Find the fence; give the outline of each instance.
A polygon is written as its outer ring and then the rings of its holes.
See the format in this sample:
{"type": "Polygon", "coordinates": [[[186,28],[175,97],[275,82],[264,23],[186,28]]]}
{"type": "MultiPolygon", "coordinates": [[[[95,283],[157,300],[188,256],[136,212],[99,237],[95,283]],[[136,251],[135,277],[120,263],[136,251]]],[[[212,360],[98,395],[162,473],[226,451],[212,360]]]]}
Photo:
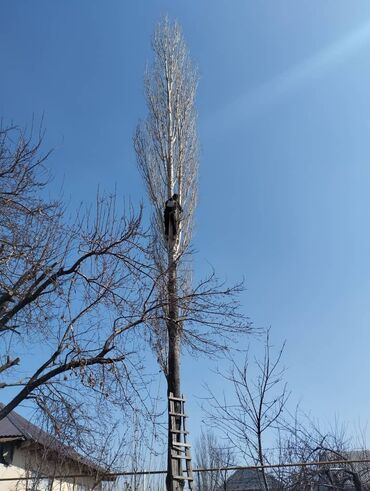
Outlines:
{"type": "MultiPolygon", "coordinates": [[[[0,478],[0,490],[55,491],[84,491],[93,490],[152,491],[164,491],[166,470],[146,470],[142,471],[124,471],[110,472],[100,476],[94,486],[90,488],[76,483],[79,478],[85,478],[87,474],[71,474],[47,476],[42,476],[42,479],[33,479],[29,476],[0,478]]],[[[356,465],[365,467],[370,475],[370,458],[365,459],[329,460],[289,463],[284,463],[248,466],[229,466],[213,468],[195,468],[193,472],[195,476],[196,489],[200,491],[207,491],[202,483],[202,474],[211,474],[218,475],[222,472],[224,485],[213,489],[228,491],[227,480],[234,472],[243,470],[248,471],[270,471],[278,469],[293,469],[297,471],[308,468],[316,469],[317,476],[321,475],[323,471],[328,475],[328,471],[335,472],[346,472],[353,476],[354,483],[353,487],[347,489],[367,489],[367,487],[359,487],[362,483],[356,485],[356,470],[351,466],[356,465]]],[[[325,484],[321,485],[317,479],[308,489],[342,489],[331,484],[325,484]]],[[[286,489],[283,485],[278,489],[286,489]]]]}

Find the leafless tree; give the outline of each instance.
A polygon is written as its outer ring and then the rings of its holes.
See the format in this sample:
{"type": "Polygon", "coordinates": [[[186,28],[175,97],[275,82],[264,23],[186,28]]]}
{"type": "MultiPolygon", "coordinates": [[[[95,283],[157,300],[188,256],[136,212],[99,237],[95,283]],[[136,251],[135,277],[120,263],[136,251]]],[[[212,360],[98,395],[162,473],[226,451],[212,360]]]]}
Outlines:
{"type": "MultiPolygon", "coordinates": [[[[234,295],[240,292],[242,285],[229,288],[219,283],[213,274],[194,288],[191,284],[190,248],[197,193],[198,167],[198,146],[195,101],[198,76],[191,62],[179,25],[165,18],[158,25],[152,40],[154,62],[145,74],[145,91],[148,113],[147,119],[138,125],[134,138],[134,144],[139,168],[142,174],[153,209],[151,257],[159,279],[155,286],[155,292],[158,302],[164,306],[150,327],[152,344],[167,379],[168,393],[173,393],[175,397],[181,397],[180,374],[180,357],[182,340],[190,349],[213,353],[225,348],[227,344],[225,337],[248,330],[249,326],[244,317],[239,314],[238,305],[234,295]],[[175,192],[182,209],[176,234],[170,233],[166,239],[163,214],[165,202],[172,197],[175,192]]],[[[172,490],[170,438],[169,434],[167,487],[172,490]]]]}
{"type": "Polygon", "coordinates": [[[354,434],[349,435],[348,430],[345,426],[335,422],[332,427],[324,431],[320,427],[319,423],[304,415],[298,409],[280,429],[278,443],[281,463],[292,464],[299,462],[317,463],[317,466],[289,467],[279,469],[279,480],[284,483],[284,489],[299,490],[324,489],[334,489],[338,490],[353,489],[357,491],[362,491],[370,489],[370,467],[368,463],[352,462],[350,460],[364,460],[369,459],[370,453],[364,442],[356,439],[354,434]]]}
{"type": "Polygon", "coordinates": [[[218,469],[214,471],[199,472],[197,478],[197,487],[198,491],[218,491],[226,489],[227,471],[220,469],[222,468],[235,465],[235,457],[233,448],[222,443],[210,429],[206,431],[202,430],[201,434],[196,443],[195,448],[195,467],[205,469],[218,469]]]}
{"type": "Polygon", "coordinates": [[[46,168],[46,158],[50,155],[42,153],[42,133],[34,136],[16,127],[8,126],[0,130],[0,338],[1,348],[0,389],[12,388],[10,401],[0,409],[0,420],[25,399],[33,399],[58,424],[56,415],[73,417],[75,408],[94,394],[100,401],[110,400],[122,405],[131,404],[140,384],[145,389],[146,381],[142,379],[135,355],[141,348],[141,337],[136,332],[157,315],[158,305],[153,293],[156,277],[145,259],[145,237],[140,227],[141,212],[136,213],[130,208],[121,214],[114,195],[98,195],[95,206],[79,211],[73,219],[68,216],[60,200],[52,201],[48,199],[49,175],[46,168]]]}
{"type": "MultiPolygon", "coordinates": [[[[278,425],[287,401],[288,393],[283,378],[284,371],[280,366],[284,346],[280,349],[275,357],[272,356],[269,332],[267,330],[262,361],[255,358],[254,362],[255,374],[251,368],[248,355],[241,367],[233,360],[230,373],[218,373],[222,378],[232,386],[235,402],[229,402],[226,397],[220,398],[208,387],[209,395],[209,405],[206,409],[210,424],[222,431],[229,440],[231,445],[240,452],[243,458],[255,465],[264,465],[269,462],[264,443],[264,438],[267,431],[275,429],[278,425]]],[[[268,481],[265,470],[261,469],[262,485],[265,490],[269,489],[268,481]]]]}
{"type": "Polygon", "coordinates": [[[145,90],[149,115],[146,121],[138,126],[134,141],[138,164],[143,176],[154,210],[152,224],[153,241],[152,246],[152,255],[158,271],[162,273],[162,280],[157,289],[158,298],[168,298],[168,306],[164,313],[164,322],[159,322],[153,329],[159,357],[168,379],[168,390],[180,398],[180,344],[182,323],[179,319],[178,290],[186,290],[189,286],[182,276],[179,282],[180,269],[184,264],[179,262],[187,251],[190,243],[196,199],[198,159],[198,146],[196,128],[195,100],[197,81],[197,75],[192,65],[178,24],[171,24],[167,18],[157,26],[151,45],[154,52],[154,62],[151,70],[145,74],[145,90]],[[164,203],[177,191],[182,209],[181,218],[177,235],[166,240],[164,230],[164,203]],[[168,344],[163,342],[163,338],[168,339],[168,344]]]}

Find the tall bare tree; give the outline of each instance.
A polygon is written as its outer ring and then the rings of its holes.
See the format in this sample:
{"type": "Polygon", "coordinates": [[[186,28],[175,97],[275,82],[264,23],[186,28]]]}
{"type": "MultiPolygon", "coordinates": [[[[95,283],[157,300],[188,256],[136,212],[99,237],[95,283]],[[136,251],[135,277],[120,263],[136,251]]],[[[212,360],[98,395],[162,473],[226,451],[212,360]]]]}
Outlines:
{"type": "MultiPolygon", "coordinates": [[[[159,298],[168,298],[168,305],[165,310],[165,322],[168,335],[168,364],[166,368],[168,383],[168,391],[180,397],[180,344],[182,325],[179,321],[178,288],[186,289],[188,285],[179,280],[179,270],[183,265],[180,260],[188,250],[191,238],[197,190],[198,148],[196,124],[195,100],[197,81],[197,74],[191,63],[178,23],[171,24],[167,18],[157,27],[153,37],[152,46],[154,53],[154,63],[151,70],[145,74],[145,90],[149,114],[146,122],[139,126],[134,139],[139,167],[146,183],[149,196],[154,208],[152,227],[153,236],[152,251],[156,266],[162,274],[162,280],[157,291],[159,298]],[[182,209],[181,219],[176,237],[165,238],[164,227],[164,202],[177,192],[182,209]]],[[[162,330],[163,326],[158,326],[158,331],[162,330]]]]}
{"type": "MultiPolygon", "coordinates": [[[[197,194],[198,164],[198,146],[195,101],[198,76],[191,62],[179,25],[165,18],[158,25],[152,40],[154,62],[145,74],[145,91],[148,113],[146,120],[138,125],[134,138],[134,143],[139,168],[144,179],[153,208],[151,257],[158,275],[155,292],[162,309],[151,326],[151,341],[167,380],[168,393],[173,393],[175,397],[181,397],[180,372],[180,357],[182,340],[190,349],[213,353],[228,347],[225,337],[248,330],[248,323],[238,310],[239,305],[234,296],[242,290],[242,284],[229,288],[219,283],[213,274],[197,286],[192,288],[189,256],[197,194]],[[164,223],[164,203],[176,193],[182,209],[177,233],[166,237],[164,223]]],[[[167,487],[171,490],[170,459],[170,439],[169,442],[167,487]]]]}

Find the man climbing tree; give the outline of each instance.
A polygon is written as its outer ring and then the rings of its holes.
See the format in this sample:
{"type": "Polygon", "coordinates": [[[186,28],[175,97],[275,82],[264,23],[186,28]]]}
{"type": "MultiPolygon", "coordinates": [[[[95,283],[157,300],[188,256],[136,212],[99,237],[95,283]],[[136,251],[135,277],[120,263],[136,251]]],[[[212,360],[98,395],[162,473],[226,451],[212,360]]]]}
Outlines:
{"type": "MultiPolygon", "coordinates": [[[[182,397],[180,382],[180,362],[182,341],[192,350],[210,354],[227,349],[233,334],[249,332],[249,322],[239,311],[239,303],[234,297],[243,289],[242,285],[227,287],[218,282],[214,274],[196,286],[192,288],[189,254],[197,192],[198,162],[198,143],[196,125],[195,97],[198,77],[189,57],[179,25],[165,18],[156,28],[152,41],[154,56],[153,64],[145,76],[145,90],[148,112],[147,118],[138,126],[134,138],[134,143],[138,165],[144,179],[153,211],[150,254],[153,264],[152,271],[156,275],[155,292],[161,309],[150,324],[150,341],[166,378],[168,396],[172,393],[176,401],[182,397]]],[[[168,468],[166,480],[167,491],[179,491],[183,488],[185,479],[182,475],[181,459],[177,463],[172,460],[173,437],[180,443],[180,429],[171,432],[172,419],[169,410],[168,429],[168,468]]],[[[176,426],[180,426],[180,418],[176,416],[176,426]]],[[[175,413],[181,412],[178,406],[175,413]]]]}
{"type": "Polygon", "coordinates": [[[178,198],[178,194],[175,193],[171,198],[166,201],[165,206],[164,213],[165,235],[167,241],[169,237],[169,230],[171,226],[171,239],[175,238],[178,232],[179,222],[179,215],[182,211],[181,205],[179,203],[178,198]]]}

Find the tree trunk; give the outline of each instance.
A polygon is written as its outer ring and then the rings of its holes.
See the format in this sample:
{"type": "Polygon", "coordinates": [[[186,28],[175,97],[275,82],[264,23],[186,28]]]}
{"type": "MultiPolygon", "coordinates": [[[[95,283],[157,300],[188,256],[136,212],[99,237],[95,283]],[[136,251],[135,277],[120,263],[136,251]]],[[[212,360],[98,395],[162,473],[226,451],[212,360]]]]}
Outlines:
{"type": "MultiPolygon", "coordinates": [[[[174,259],[173,244],[169,252],[169,268],[167,288],[168,300],[169,305],[167,326],[168,330],[168,363],[167,386],[167,394],[172,393],[174,397],[181,398],[180,373],[181,339],[181,331],[177,321],[178,317],[177,292],[177,265],[174,259]]],[[[177,485],[173,478],[171,451],[172,445],[171,424],[171,417],[169,414],[168,419],[168,462],[166,482],[167,491],[180,491],[184,485],[177,485]]],[[[179,458],[174,470],[175,475],[182,475],[182,465],[179,458]]],[[[176,413],[181,411],[181,404],[175,401],[174,405],[176,413]]],[[[176,418],[176,429],[181,430],[181,418],[176,418]]],[[[180,434],[177,434],[177,438],[180,442],[180,434]]]]}
{"type": "Polygon", "coordinates": [[[266,474],[264,466],[264,459],[262,441],[262,432],[259,424],[258,431],[258,448],[259,464],[262,466],[261,471],[263,482],[263,484],[265,491],[269,491],[269,487],[267,481],[266,474]]]}

